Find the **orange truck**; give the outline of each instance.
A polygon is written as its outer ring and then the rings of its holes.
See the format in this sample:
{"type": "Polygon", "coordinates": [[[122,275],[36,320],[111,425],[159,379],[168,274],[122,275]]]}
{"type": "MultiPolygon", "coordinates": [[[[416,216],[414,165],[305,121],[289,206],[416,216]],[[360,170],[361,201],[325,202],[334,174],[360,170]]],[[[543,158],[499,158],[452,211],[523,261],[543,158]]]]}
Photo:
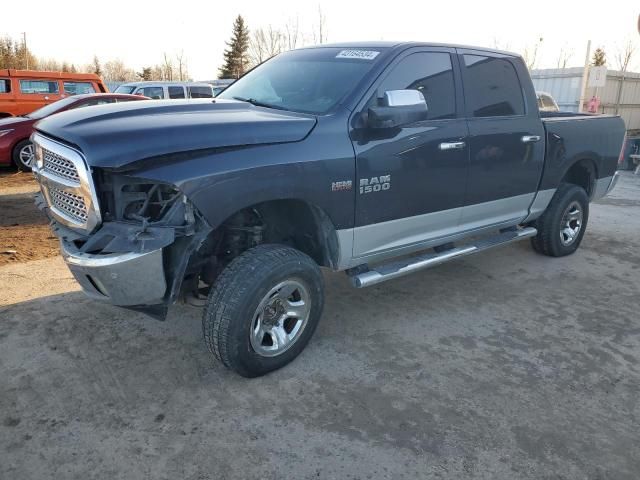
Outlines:
{"type": "Polygon", "coordinates": [[[105,85],[99,76],[95,74],[88,74],[6,69],[0,69],[0,118],[25,115],[43,106],[71,95],[95,93],[104,93],[108,91],[105,85]]]}

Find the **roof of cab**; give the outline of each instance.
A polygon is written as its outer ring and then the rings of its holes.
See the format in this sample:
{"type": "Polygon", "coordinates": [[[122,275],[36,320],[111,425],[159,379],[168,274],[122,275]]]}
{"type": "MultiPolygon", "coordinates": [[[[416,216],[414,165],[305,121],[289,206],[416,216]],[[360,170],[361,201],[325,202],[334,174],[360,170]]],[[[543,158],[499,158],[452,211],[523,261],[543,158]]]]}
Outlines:
{"type": "Polygon", "coordinates": [[[347,49],[358,48],[385,48],[402,49],[414,47],[439,47],[481,51],[517,57],[521,57],[517,53],[484,47],[445,43],[441,42],[427,42],[393,41],[361,41],[359,42],[344,42],[329,44],[325,44],[303,47],[300,49],[313,48],[343,48],[347,49]]]}

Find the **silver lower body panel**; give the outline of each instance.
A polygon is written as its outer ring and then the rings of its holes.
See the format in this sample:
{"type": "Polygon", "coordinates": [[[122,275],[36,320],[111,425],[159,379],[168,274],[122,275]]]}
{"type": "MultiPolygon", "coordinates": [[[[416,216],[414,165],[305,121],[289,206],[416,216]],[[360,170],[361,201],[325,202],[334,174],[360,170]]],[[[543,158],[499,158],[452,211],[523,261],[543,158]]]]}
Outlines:
{"type": "Polygon", "coordinates": [[[95,255],[80,252],[71,244],[61,239],[62,255],[71,272],[84,291],[89,297],[115,305],[122,306],[156,305],[162,303],[167,289],[167,285],[164,271],[162,249],[155,250],[143,253],[120,253],[95,255]]]}
{"type": "Polygon", "coordinates": [[[615,186],[617,182],[619,177],[619,173],[617,171],[613,176],[605,177],[596,180],[595,186],[592,198],[591,200],[596,200],[603,197],[607,195],[612,191],[615,186]]]}

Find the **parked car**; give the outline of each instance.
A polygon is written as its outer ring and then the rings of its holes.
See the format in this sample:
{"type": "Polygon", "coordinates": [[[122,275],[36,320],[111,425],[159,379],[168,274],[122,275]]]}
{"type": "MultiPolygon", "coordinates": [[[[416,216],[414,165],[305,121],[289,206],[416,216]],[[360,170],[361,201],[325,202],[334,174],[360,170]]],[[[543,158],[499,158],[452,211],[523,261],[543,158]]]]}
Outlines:
{"type": "Polygon", "coordinates": [[[118,86],[115,92],[128,94],[141,95],[154,99],[175,99],[198,98],[212,98],[214,93],[211,85],[206,83],[184,82],[166,82],[145,81],[141,82],[136,82],[128,83],[118,86]]]}
{"type": "Polygon", "coordinates": [[[559,108],[556,102],[553,97],[549,93],[540,91],[536,91],[536,95],[537,99],[538,107],[540,111],[555,112],[559,112],[559,108]]]}
{"type": "Polygon", "coordinates": [[[99,93],[95,94],[81,94],[68,97],[47,105],[26,115],[18,117],[11,117],[0,119],[0,166],[13,164],[22,170],[30,170],[32,165],[34,150],[30,137],[33,132],[34,124],[41,119],[60,112],[84,107],[133,101],[148,100],[147,97],[120,94],[99,93]]]}
{"type": "Polygon", "coordinates": [[[108,92],[107,88],[98,75],[92,74],[82,74],[63,72],[51,72],[5,69],[0,71],[0,118],[25,115],[43,106],[54,102],[71,95],[108,92]]]}
{"type": "Polygon", "coordinates": [[[226,88],[234,82],[235,82],[235,79],[214,79],[216,80],[212,80],[205,82],[212,85],[214,96],[216,96],[226,89],[226,88]]]}
{"type": "Polygon", "coordinates": [[[325,299],[321,267],[346,272],[356,288],[374,285],[454,259],[527,238],[538,253],[558,258],[575,252],[586,233],[590,201],[606,195],[616,183],[619,152],[626,129],[619,116],[594,116],[566,113],[544,116],[538,111],[535,92],[524,61],[519,55],[480,48],[439,44],[375,42],[306,48],[279,54],[243,76],[211,102],[153,102],[63,113],[39,122],[36,128],[36,173],[43,195],[37,202],[52,220],[68,267],[89,297],[163,318],[177,298],[208,296],[202,319],[204,340],[214,356],[243,376],[258,376],[287,364],[302,351],[317,327],[325,299]],[[70,183],[55,170],[60,160],[75,179],[70,183]]]}

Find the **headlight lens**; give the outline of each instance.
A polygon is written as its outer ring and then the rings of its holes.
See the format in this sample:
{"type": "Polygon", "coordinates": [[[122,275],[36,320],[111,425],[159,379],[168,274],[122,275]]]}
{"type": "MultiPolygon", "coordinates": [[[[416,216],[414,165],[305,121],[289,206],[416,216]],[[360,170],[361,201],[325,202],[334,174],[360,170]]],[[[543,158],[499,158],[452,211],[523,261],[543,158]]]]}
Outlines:
{"type": "Polygon", "coordinates": [[[7,129],[3,130],[0,130],[0,137],[2,137],[12,132],[15,129],[7,129]]]}

